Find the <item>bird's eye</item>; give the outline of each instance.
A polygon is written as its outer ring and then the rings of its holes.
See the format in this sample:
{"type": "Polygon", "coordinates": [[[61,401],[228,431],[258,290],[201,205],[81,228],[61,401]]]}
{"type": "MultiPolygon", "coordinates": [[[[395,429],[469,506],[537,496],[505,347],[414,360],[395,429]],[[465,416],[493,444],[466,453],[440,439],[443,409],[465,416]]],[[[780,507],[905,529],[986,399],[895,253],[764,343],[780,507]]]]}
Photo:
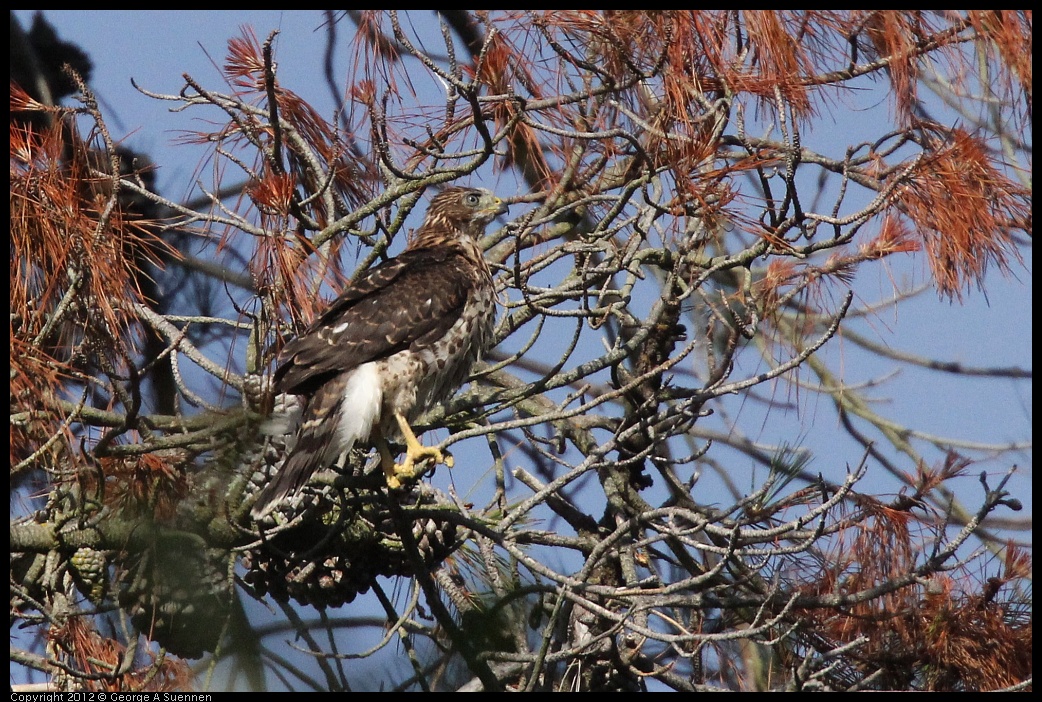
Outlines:
{"type": "Polygon", "coordinates": [[[479,204],[480,200],[479,194],[475,193],[468,193],[465,197],[465,202],[468,206],[475,207],[479,204]]]}

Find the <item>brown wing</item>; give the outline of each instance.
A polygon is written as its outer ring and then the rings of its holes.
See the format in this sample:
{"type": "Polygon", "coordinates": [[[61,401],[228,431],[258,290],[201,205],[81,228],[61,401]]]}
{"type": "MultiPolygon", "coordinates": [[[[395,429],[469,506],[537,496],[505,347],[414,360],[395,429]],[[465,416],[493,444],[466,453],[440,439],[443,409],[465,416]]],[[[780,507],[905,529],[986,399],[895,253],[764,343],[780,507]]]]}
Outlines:
{"type": "Polygon", "coordinates": [[[444,335],[458,318],[474,285],[473,267],[456,247],[445,246],[427,249],[411,250],[364,273],[338,297],[307,331],[285,346],[274,376],[276,391],[294,394],[309,394],[336,375],[411,347],[421,347],[444,335]]]}

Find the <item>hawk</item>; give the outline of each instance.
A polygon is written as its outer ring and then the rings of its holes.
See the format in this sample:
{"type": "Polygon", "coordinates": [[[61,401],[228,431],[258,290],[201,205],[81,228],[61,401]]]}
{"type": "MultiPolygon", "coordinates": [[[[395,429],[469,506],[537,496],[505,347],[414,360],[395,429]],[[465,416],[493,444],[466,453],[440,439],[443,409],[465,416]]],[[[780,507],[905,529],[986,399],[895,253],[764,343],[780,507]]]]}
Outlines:
{"type": "Polygon", "coordinates": [[[491,339],[495,315],[495,285],[479,244],[488,223],[508,209],[502,201],[486,189],[449,187],[433,198],[422,224],[400,255],[359,275],[305,332],[285,345],[273,376],[274,391],[299,396],[303,409],[296,442],[279,471],[260,492],[250,514],[259,520],[283,499],[299,491],[315,471],[328,467],[358,442],[376,446],[388,486],[393,489],[422,472],[418,468],[427,458],[451,466],[452,457],[419,442],[409,424],[434,406],[448,399],[465,381],[475,360],[486,350],[491,339]],[[396,464],[387,441],[401,437],[407,449],[403,462],[396,464]]]}

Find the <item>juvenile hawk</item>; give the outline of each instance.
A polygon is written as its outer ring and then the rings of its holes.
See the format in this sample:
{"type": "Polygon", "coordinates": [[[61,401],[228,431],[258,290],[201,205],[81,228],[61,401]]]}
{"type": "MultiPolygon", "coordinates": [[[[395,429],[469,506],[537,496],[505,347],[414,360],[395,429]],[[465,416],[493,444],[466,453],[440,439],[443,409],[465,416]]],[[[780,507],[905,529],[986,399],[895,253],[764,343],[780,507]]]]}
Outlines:
{"type": "Polygon", "coordinates": [[[484,352],[491,338],[495,315],[495,295],[492,277],[478,244],[489,222],[507,209],[503,202],[486,189],[450,187],[434,197],[423,222],[401,255],[360,274],[307,330],[284,347],[273,377],[275,392],[299,395],[304,407],[296,443],[280,470],[259,494],[251,513],[256,519],[266,515],[280,500],[299,491],[315,471],[328,467],[358,442],[369,442],[377,447],[388,486],[394,488],[418,474],[417,464],[428,458],[451,465],[451,457],[419,443],[409,424],[432,407],[448,399],[465,380],[475,360],[484,352]],[[405,459],[396,465],[387,442],[400,436],[406,444],[405,459]]]}

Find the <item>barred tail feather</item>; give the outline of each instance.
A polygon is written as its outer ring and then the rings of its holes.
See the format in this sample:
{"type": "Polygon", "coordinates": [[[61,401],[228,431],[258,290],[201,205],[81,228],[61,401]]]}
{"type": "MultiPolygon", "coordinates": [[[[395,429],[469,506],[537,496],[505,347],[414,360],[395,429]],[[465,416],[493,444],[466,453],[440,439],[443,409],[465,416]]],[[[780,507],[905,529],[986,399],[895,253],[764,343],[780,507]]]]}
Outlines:
{"type": "Polygon", "coordinates": [[[325,397],[322,388],[308,405],[299,428],[296,444],[280,468],[270,481],[260,492],[251,510],[251,516],[255,519],[261,519],[285,499],[295,495],[308,481],[313,474],[327,465],[327,457],[335,451],[337,419],[340,410],[339,397],[333,402],[326,401],[334,399],[325,397]]]}
{"type": "Polygon", "coordinates": [[[326,468],[358,442],[367,440],[378,417],[382,396],[374,363],[368,363],[350,372],[340,375],[320,387],[308,403],[298,430],[296,444],[275,476],[258,494],[257,500],[251,510],[251,517],[260,520],[284,500],[298,493],[316,471],[326,468]]]}

